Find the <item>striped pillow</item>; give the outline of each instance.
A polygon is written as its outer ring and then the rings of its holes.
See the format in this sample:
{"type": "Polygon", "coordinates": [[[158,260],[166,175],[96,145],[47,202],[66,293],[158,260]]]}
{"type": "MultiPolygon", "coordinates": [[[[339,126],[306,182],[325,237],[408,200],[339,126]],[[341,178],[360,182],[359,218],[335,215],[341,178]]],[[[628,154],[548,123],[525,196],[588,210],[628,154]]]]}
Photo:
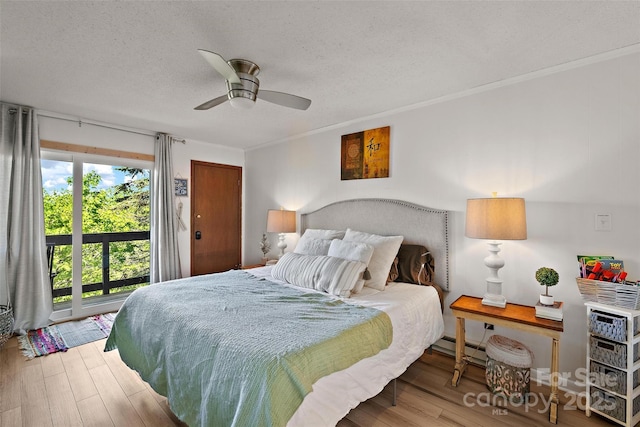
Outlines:
{"type": "Polygon", "coordinates": [[[349,297],[358,280],[362,277],[366,264],[356,261],[321,255],[306,255],[289,252],[284,254],[272,270],[271,274],[276,279],[281,280],[299,287],[312,289],[343,297],[349,297]]]}
{"type": "MultiPolygon", "coordinates": [[[[345,240],[333,239],[330,244],[327,255],[334,257],[341,258],[349,260],[362,262],[368,266],[374,252],[373,246],[364,243],[344,241],[345,240]]],[[[353,289],[352,294],[359,293],[363,289],[365,282],[364,278],[360,277],[353,289]]]]}

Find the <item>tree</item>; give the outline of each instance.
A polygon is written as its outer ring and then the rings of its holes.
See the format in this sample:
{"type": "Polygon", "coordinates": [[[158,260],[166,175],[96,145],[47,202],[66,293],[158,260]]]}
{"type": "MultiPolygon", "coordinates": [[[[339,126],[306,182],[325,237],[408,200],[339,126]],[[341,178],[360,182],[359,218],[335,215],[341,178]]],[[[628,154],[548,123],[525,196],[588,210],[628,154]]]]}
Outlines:
{"type": "Polygon", "coordinates": [[[548,288],[554,286],[558,283],[559,279],[559,275],[554,269],[546,267],[542,267],[536,271],[535,276],[536,280],[538,281],[541,286],[545,286],[545,296],[549,296],[548,293],[548,288]]]}
{"type": "MultiPolygon", "coordinates": [[[[149,170],[122,167],[115,169],[125,173],[125,182],[111,187],[102,187],[102,177],[95,171],[90,171],[84,174],[82,185],[82,227],[83,233],[101,233],[139,231],[149,231],[150,225],[149,170]]],[[[110,280],[144,276],[149,274],[149,241],[132,241],[130,242],[111,242],[109,248],[110,280]]],[[[43,196],[45,216],[45,232],[46,236],[57,235],[72,235],[73,206],[72,177],[67,177],[67,188],[44,192],[43,196]]],[[[82,244],[82,284],[102,283],[102,248],[100,244],[82,244]]],[[[54,265],[57,274],[54,283],[55,288],[71,288],[72,278],[72,252],[70,244],[56,247],[54,265]]]]}

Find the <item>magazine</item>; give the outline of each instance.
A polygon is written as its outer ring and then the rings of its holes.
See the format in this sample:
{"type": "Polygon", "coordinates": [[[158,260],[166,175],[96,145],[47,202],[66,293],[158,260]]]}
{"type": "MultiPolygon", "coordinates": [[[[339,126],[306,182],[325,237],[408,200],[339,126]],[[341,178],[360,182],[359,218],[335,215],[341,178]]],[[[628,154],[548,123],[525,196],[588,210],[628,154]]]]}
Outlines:
{"type": "Polygon", "coordinates": [[[612,282],[618,282],[623,281],[626,276],[624,272],[624,262],[621,260],[602,259],[597,262],[592,271],[588,277],[589,279],[612,282]]]}
{"type": "Polygon", "coordinates": [[[578,255],[577,257],[579,265],[579,277],[584,278],[588,278],[597,262],[603,260],[613,260],[616,258],[613,256],[594,256],[578,255]]]}

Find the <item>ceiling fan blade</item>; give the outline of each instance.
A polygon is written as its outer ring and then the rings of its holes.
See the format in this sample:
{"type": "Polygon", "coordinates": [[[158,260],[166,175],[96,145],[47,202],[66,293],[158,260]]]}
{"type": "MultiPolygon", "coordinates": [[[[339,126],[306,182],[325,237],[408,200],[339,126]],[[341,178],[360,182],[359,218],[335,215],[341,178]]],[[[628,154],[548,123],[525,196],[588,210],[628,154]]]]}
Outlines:
{"type": "Polygon", "coordinates": [[[291,108],[302,110],[306,110],[311,104],[311,100],[297,96],[285,93],[273,91],[263,90],[259,90],[257,96],[258,98],[272,103],[291,108]]]}
{"type": "Polygon", "coordinates": [[[228,100],[228,96],[227,95],[223,95],[218,97],[204,103],[194,108],[196,110],[207,110],[213,107],[221,104],[228,100]]]}
{"type": "Polygon", "coordinates": [[[232,83],[241,84],[240,79],[235,70],[227,63],[223,57],[216,53],[201,49],[197,49],[207,62],[227,80],[232,83]]]}

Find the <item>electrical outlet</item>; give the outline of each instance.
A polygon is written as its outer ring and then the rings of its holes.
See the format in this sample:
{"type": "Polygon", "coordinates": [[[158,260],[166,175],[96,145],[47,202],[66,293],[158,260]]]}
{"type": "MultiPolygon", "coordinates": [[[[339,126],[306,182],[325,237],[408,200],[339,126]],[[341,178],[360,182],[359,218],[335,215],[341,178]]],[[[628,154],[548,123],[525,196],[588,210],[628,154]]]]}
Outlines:
{"type": "Polygon", "coordinates": [[[494,330],[494,325],[488,323],[484,323],[484,328],[487,330],[494,330]]]}

